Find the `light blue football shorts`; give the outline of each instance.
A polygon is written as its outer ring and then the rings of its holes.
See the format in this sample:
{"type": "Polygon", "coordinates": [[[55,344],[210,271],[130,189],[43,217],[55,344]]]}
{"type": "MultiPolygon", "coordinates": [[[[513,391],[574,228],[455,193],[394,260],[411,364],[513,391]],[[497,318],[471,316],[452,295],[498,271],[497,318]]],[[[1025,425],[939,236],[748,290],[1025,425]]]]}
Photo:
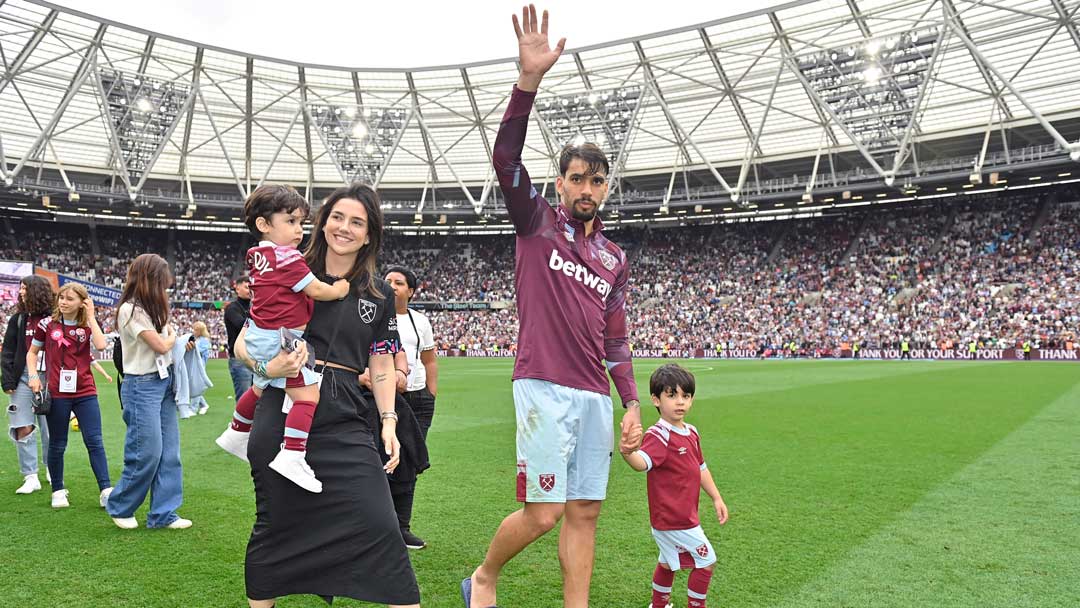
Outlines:
{"type": "MultiPolygon", "coordinates": [[[[248,357],[258,361],[268,361],[276,356],[281,350],[281,341],[278,329],[271,330],[258,327],[253,321],[249,319],[245,336],[245,345],[248,357]]],[[[289,383],[289,387],[301,385],[299,379],[276,378],[270,379],[253,373],[253,384],[260,389],[264,389],[268,386],[285,389],[288,380],[294,380],[289,383]]],[[[301,368],[302,386],[308,386],[318,383],[318,374],[311,368],[305,366],[301,368]]],[[[291,328],[290,330],[295,338],[302,339],[304,333],[291,328]]]]}
{"type": "Polygon", "coordinates": [[[569,500],[603,500],[606,496],[613,446],[613,423],[612,400],[608,395],[563,386],[539,379],[519,379],[512,382],[517,424],[516,442],[517,450],[517,501],[531,503],[564,503],[569,500]]]}

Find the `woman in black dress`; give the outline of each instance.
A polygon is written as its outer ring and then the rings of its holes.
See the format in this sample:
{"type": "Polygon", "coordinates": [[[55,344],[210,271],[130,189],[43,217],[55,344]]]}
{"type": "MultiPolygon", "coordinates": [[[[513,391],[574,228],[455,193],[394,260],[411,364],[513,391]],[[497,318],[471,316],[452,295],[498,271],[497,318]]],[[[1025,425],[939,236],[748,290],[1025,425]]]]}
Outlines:
{"type": "Polygon", "coordinates": [[[238,337],[236,355],[270,378],[295,375],[309,348],[316,360],[315,370],[323,373],[320,397],[308,442],[308,461],[324,485],[323,493],[309,493],[267,467],[279,449],[284,427],[283,390],[268,388],[259,400],[247,449],[255,487],[257,516],[247,550],[245,569],[247,597],[252,608],[271,608],[278,596],[313,593],[329,600],[336,595],[398,607],[419,607],[419,590],[397,522],[386,475],[398,465],[400,448],[396,435],[394,353],[399,350],[393,290],[374,273],[383,230],[379,196],[368,186],[355,184],[335,190],[320,209],[305,258],[313,273],[321,279],[346,278],[353,286],[344,301],[317,302],[305,336],[308,344],[289,356],[283,352],[269,362],[249,360],[238,337]],[[370,367],[375,404],[361,397],[358,376],[363,369],[370,367]],[[376,438],[363,412],[377,406],[382,423],[381,437],[376,438]],[[384,466],[376,449],[384,449],[390,460],[384,466]]]}

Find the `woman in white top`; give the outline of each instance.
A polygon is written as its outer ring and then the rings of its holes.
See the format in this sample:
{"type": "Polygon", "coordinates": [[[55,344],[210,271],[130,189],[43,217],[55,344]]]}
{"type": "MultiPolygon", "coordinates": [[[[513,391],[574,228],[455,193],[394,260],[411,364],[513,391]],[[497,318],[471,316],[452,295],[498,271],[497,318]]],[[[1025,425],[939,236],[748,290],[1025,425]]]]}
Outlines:
{"type": "Polygon", "coordinates": [[[182,502],[182,471],[179,448],[178,412],[174,397],[171,351],[176,339],[175,329],[169,324],[169,303],[166,291],[172,284],[173,277],[165,260],[156,254],[142,254],[135,259],[129,269],[117,312],[117,328],[121,341],[125,376],[121,386],[124,420],[127,425],[124,450],[124,470],[106,505],[107,511],[117,526],[125,530],[139,527],[134,515],[152,488],[151,501],[146,524],[148,528],[188,528],[193,524],[176,513],[182,502]]]}

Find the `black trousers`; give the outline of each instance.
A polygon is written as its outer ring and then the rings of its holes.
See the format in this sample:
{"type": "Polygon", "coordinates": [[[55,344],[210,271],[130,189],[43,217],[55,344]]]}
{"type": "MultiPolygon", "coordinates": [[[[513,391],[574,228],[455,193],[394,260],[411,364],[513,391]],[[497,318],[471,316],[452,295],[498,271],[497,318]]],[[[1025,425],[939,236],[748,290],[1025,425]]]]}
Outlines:
{"type": "MultiPolygon", "coordinates": [[[[408,403],[421,428],[425,441],[432,423],[435,406],[435,397],[425,388],[420,390],[407,392],[402,395],[408,403]]],[[[410,530],[416,483],[415,478],[411,481],[405,483],[391,482],[390,487],[392,496],[400,527],[403,530],[410,530]]]]}

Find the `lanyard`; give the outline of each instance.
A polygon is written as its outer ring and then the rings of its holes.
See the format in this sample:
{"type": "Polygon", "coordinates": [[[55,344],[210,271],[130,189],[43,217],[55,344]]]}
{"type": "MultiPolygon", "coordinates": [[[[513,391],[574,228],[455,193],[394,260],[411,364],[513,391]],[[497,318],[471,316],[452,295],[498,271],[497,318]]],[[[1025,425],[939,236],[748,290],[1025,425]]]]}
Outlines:
{"type": "Polygon", "coordinates": [[[417,365],[421,364],[420,363],[420,354],[421,350],[420,343],[421,339],[415,322],[413,316],[411,309],[407,308],[407,314],[413,329],[416,336],[417,343],[416,348],[416,357],[417,365]]]}
{"type": "MultiPolygon", "coordinates": [[[[65,363],[66,355],[67,355],[66,344],[70,341],[77,340],[77,338],[70,338],[66,335],[68,327],[76,328],[80,326],[67,326],[61,321],[60,323],[61,339],[56,341],[59,355],[60,369],[68,369],[65,363]]],[[[78,370],[78,358],[76,355],[74,368],[78,370]]]]}

